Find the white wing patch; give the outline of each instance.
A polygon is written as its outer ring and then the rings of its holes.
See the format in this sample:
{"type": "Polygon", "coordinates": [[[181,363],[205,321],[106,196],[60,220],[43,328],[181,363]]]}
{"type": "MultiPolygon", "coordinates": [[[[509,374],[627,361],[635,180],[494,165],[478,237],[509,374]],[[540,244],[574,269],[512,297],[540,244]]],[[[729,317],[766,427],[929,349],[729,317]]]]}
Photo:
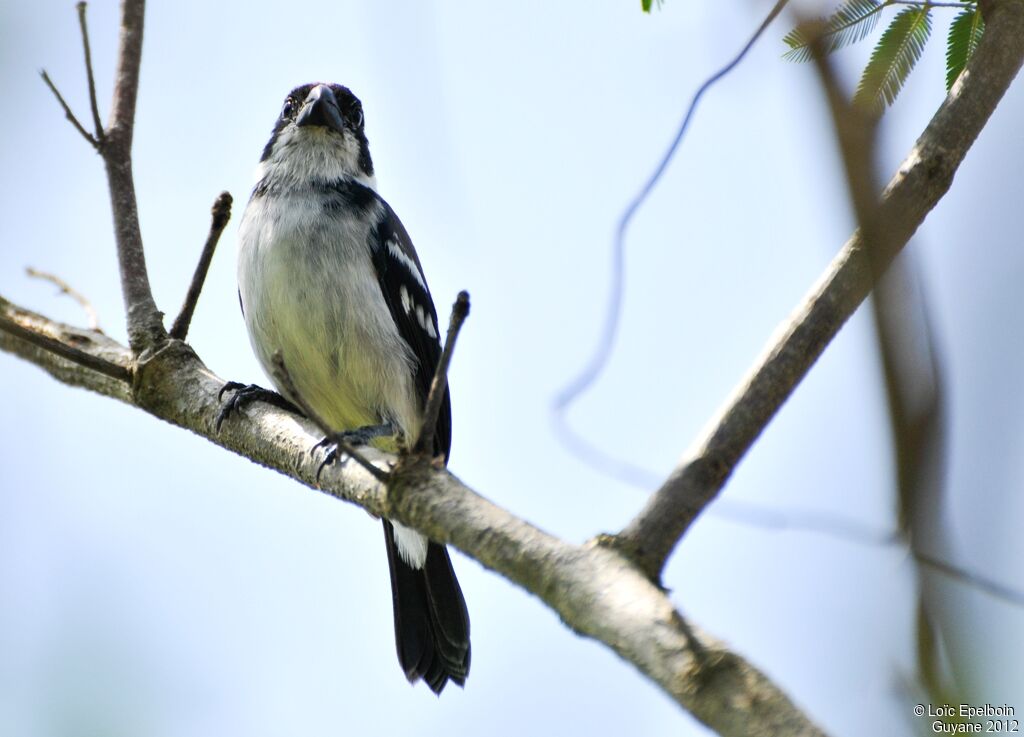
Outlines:
{"type": "Polygon", "coordinates": [[[402,308],[406,315],[414,315],[421,329],[431,338],[437,339],[438,335],[436,326],[431,315],[426,311],[422,305],[414,304],[411,296],[406,286],[402,285],[400,288],[400,297],[402,308]]]}
{"type": "Polygon", "coordinates": [[[410,276],[427,292],[427,287],[421,274],[414,260],[406,254],[395,240],[389,240],[386,245],[390,256],[405,267],[410,276]]]}

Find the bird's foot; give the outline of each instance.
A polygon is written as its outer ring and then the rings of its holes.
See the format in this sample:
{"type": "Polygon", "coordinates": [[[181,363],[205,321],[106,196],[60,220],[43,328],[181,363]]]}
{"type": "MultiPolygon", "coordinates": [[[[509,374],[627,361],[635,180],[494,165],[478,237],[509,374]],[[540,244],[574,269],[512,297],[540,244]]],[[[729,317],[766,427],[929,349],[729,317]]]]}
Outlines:
{"type": "Polygon", "coordinates": [[[239,382],[229,381],[220,390],[218,397],[222,401],[225,393],[231,391],[233,395],[223,402],[216,419],[216,428],[218,433],[224,420],[247,404],[253,401],[262,401],[282,409],[302,415],[302,411],[278,393],[253,384],[246,385],[239,382]]]}
{"type": "Polygon", "coordinates": [[[377,425],[369,425],[338,433],[332,436],[325,437],[311,448],[310,453],[313,454],[321,448],[326,449],[325,458],[318,467],[316,478],[318,483],[323,469],[336,461],[339,455],[338,443],[343,442],[353,447],[366,446],[375,438],[395,435],[396,429],[390,422],[377,425]]]}

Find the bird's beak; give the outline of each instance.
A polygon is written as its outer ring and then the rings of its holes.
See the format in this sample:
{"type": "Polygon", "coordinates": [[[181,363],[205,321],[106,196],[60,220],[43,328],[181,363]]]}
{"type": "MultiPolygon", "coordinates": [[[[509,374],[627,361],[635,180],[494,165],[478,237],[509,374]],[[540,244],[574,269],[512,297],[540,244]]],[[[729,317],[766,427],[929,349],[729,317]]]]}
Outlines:
{"type": "Polygon", "coordinates": [[[344,124],[336,98],[329,86],[321,84],[312,89],[303,103],[302,108],[296,120],[296,126],[319,126],[328,128],[342,134],[344,128],[344,124]]]}

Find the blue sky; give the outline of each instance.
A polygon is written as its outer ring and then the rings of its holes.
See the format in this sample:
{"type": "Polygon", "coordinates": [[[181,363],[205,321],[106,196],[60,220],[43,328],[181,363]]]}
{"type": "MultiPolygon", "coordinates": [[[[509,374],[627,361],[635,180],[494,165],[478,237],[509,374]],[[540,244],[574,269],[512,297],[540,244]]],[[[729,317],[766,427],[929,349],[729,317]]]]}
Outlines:
{"type": "MultiPolygon", "coordinates": [[[[559,447],[548,424],[550,399],[588,358],[605,310],[611,232],[618,214],[661,155],[696,85],[736,51],[767,9],[763,3],[669,2],[649,17],[634,3],[309,2],[291,4],[182,2],[149,7],[136,133],[135,172],[148,262],[159,307],[175,315],[191,276],[216,194],[229,189],[237,203],[194,319],[190,341],[210,368],[226,379],[263,382],[238,311],[234,272],[236,226],[258,157],[284,96],[296,84],[316,80],[346,83],[362,98],[380,187],[413,236],[442,316],[460,288],[474,301],[451,372],[454,420],[452,470],[485,496],[573,542],[620,528],[641,505],[645,492],[606,478],[559,447]]],[[[6,391],[0,455],[0,734],[55,735],[518,734],[706,733],[610,650],[572,635],[540,602],[457,553],[455,563],[473,616],[474,660],[468,688],[434,696],[403,681],[394,653],[386,561],[378,523],[361,513],[123,405],[57,384],[35,368],[3,354],[0,365],[6,391]]],[[[615,354],[602,379],[569,415],[590,441],[665,475],[853,228],[829,125],[811,69],[783,62],[780,21],[733,76],[707,95],[683,148],[629,233],[624,311],[615,354]]],[[[671,560],[665,579],[680,610],[759,665],[835,735],[912,732],[914,571],[903,550],[867,547],[818,533],[740,525],[713,510],[697,524],[671,560]]],[[[1021,590],[1024,391],[1019,299],[1024,93],[1013,88],[910,250],[923,274],[950,383],[949,552],[959,561],[1021,590]]],[[[90,298],[108,334],[124,338],[122,309],[102,163],[68,125],[36,74],[44,66],[82,117],[89,117],[73,3],[0,5],[0,94],[3,98],[0,294],[61,320],[84,322],[76,305],[22,272],[27,265],[57,273],[90,298]]],[[[723,498],[832,515],[887,532],[894,524],[891,455],[869,314],[855,315],[739,468],[723,498]]],[[[1020,702],[1022,611],[938,578],[949,652],[973,701],[1020,702]]],[[[942,99],[944,15],[934,40],[884,127],[880,169],[887,178],[942,99]]],[[[118,9],[99,1],[89,11],[101,107],[108,110],[118,9]]],[[[840,56],[846,78],[854,80],[868,47],[840,56]]]]}

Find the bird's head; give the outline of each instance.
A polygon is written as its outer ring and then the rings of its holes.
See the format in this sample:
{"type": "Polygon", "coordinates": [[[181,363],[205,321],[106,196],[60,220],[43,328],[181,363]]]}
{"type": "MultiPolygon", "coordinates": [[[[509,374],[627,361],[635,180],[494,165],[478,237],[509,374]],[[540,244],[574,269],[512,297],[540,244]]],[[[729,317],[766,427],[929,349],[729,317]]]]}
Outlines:
{"type": "Polygon", "coordinates": [[[349,89],[341,85],[314,83],[295,88],[286,97],[270,138],[262,154],[259,170],[259,178],[269,177],[299,183],[314,181],[326,182],[345,177],[351,177],[369,186],[374,187],[373,166],[364,129],[364,120],[361,102],[349,89]]]}

